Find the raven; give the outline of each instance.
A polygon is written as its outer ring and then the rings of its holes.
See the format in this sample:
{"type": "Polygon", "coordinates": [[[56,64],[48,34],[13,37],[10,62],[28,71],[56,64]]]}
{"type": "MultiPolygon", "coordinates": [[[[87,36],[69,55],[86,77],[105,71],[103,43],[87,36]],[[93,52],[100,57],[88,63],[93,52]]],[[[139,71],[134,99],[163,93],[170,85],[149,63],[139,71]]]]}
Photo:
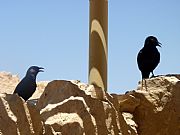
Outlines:
{"type": "Polygon", "coordinates": [[[36,81],[36,77],[39,72],[45,72],[41,69],[45,69],[44,68],[36,66],[31,66],[27,71],[26,75],[16,87],[14,93],[16,93],[24,99],[25,101],[29,99],[35,91],[37,86],[36,81]]]}
{"type": "Polygon", "coordinates": [[[149,78],[150,73],[152,73],[152,76],[154,76],[153,70],[156,68],[160,61],[160,53],[159,53],[157,48],[155,47],[157,46],[161,47],[161,43],[159,42],[158,42],[157,38],[153,36],[148,36],[150,37],[147,37],[145,41],[144,46],[139,52],[137,58],[138,67],[141,72],[142,76],[142,80],[143,79],[149,78]]]}

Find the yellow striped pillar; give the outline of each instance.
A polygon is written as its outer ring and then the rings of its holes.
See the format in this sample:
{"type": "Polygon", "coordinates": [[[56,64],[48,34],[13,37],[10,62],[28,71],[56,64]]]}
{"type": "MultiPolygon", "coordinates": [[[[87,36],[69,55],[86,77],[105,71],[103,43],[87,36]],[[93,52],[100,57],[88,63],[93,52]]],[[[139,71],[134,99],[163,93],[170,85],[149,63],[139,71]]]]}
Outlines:
{"type": "Polygon", "coordinates": [[[107,91],[107,73],[108,53],[108,9],[108,0],[90,0],[90,19],[89,26],[90,24],[89,37],[89,83],[100,87],[104,90],[107,91]]]}

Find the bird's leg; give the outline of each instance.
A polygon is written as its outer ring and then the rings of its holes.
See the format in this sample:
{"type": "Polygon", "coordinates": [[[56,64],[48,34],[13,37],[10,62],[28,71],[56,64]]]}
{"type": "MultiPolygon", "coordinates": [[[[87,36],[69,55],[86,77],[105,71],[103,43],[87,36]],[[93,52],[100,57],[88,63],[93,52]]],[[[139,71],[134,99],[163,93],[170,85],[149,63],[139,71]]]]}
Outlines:
{"type": "Polygon", "coordinates": [[[143,79],[142,77],[141,86],[141,90],[143,90],[143,79]]]}
{"type": "Polygon", "coordinates": [[[145,81],[145,89],[147,92],[147,87],[146,78],[145,81]]]}
{"type": "Polygon", "coordinates": [[[147,86],[146,79],[142,79],[141,89],[143,92],[143,83],[144,81],[144,85],[146,92],[147,90],[147,86]]]}

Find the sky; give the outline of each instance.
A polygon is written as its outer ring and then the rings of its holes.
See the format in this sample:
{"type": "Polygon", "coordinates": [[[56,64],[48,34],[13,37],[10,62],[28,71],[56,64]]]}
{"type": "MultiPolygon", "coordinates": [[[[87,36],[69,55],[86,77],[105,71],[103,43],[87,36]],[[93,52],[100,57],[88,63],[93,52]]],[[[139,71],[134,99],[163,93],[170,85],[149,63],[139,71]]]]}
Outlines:
{"type": "MultiPolygon", "coordinates": [[[[28,68],[32,65],[37,65],[45,68],[45,72],[39,74],[37,80],[39,81],[54,80],[58,79],[63,80],[79,80],[84,83],[88,83],[89,29],[89,0],[80,0],[76,1],[72,0],[5,0],[0,2],[0,71],[5,71],[10,72],[13,74],[18,74],[20,78],[23,78],[28,68]]],[[[138,83],[141,79],[141,75],[138,69],[136,60],[138,52],[143,46],[145,38],[150,35],[155,35],[162,44],[162,48],[157,48],[161,54],[161,60],[159,65],[154,71],[154,75],[163,75],[173,73],[180,74],[180,0],[150,0],[152,1],[144,0],[133,1],[127,0],[109,0],[108,5],[108,93],[114,93],[121,94],[129,90],[133,90],[137,88],[138,83]]]]}

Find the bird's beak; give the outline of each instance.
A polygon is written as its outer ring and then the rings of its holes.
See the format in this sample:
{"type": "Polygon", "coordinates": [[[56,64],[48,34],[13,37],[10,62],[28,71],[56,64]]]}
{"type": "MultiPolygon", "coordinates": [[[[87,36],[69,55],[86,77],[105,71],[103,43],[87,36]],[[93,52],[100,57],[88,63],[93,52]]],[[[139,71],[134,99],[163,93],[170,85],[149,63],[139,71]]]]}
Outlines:
{"type": "Polygon", "coordinates": [[[44,72],[43,68],[44,69],[43,67],[39,67],[39,72],[44,72]]]}
{"type": "Polygon", "coordinates": [[[158,42],[157,46],[161,47],[162,44],[159,42],[158,42]]]}

